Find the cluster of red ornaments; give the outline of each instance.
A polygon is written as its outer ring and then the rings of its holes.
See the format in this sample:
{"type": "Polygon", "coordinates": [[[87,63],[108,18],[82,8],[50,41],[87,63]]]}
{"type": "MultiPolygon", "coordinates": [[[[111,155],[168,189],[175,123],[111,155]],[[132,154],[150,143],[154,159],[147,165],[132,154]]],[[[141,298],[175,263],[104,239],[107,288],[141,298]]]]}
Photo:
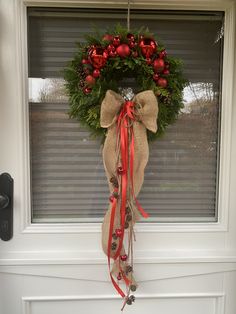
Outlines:
{"type": "Polygon", "coordinates": [[[102,68],[104,68],[110,58],[114,58],[118,57],[123,58],[130,57],[134,58],[143,57],[148,65],[153,68],[153,79],[156,83],[156,85],[166,89],[168,83],[166,76],[170,74],[169,68],[169,64],[166,60],[167,54],[165,50],[158,50],[158,45],[154,39],[145,37],[141,35],[137,40],[133,34],[128,34],[124,43],[120,35],[114,36],[106,33],[102,39],[108,43],[105,47],[94,45],[88,47],[86,51],[86,57],[82,59],[83,71],[84,71],[83,92],[87,94],[91,93],[93,87],[96,82],[96,79],[100,77],[102,68]]]}

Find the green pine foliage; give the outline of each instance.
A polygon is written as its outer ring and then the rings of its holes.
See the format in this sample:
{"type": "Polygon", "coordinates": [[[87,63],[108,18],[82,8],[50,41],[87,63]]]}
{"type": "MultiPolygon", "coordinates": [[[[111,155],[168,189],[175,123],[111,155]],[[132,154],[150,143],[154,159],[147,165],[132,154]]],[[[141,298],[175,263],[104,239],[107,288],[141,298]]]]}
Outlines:
{"type": "MultiPolygon", "coordinates": [[[[100,106],[107,90],[110,89],[118,92],[119,82],[123,79],[128,77],[135,78],[138,86],[138,92],[146,90],[152,90],[156,96],[158,101],[159,111],[157,125],[158,123],[158,130],[156,134],[148,132],[148,139],[153,140],[163,134],[167,126],[175,121],[179,112],[183,106],[183,98],[182,91],[187,82],[183,77],[182,72],[182,61],[167,55],[164,61],[169,63],[170,74],[166,75],[161,74],[162,77],[167,79],[168,83],[167,88],[159,87],[153,79],[154,71],[152,64],[148,65],[145,58],[142,54],[139,45],[134,48],[138,53],[137,57],[130,55],[124,58],[118,56],[108,58],[105,66],[100,69],[100,77],[96,81],[92,88],[91,92],[87,94],[84,93],[84,81],[87,73],[92,73],[93,69],[92,64],[82,64],[82,60],[88,59],[88,52],[92,45],[105,48],[111,43],[103,38],[103,34],[96,32],[95,34],[86,36],[87,43],[82,45],[78,43],[77,53],[64,72],[64,76],[66,83],[66,87],[69,97],[70,107],[69,116],[77,119],[83,125],[89,127],[93,135],[105,135],[106,130],[100,127],[100,106]]],[[[109,29],[106,33],[115,36],[119,35],[122,43],[129,43],[127,36],[130,32],[118,24],[115,29],[109,29]]],[[[153,35],[146,29],[131,32],[138,43],[141,36],[154,39],[153,35]]],[[[152,56],[152,60],[158,57],[159,53],[164,49],[164,46],[158,42],[157,50],[152,56]]]]}

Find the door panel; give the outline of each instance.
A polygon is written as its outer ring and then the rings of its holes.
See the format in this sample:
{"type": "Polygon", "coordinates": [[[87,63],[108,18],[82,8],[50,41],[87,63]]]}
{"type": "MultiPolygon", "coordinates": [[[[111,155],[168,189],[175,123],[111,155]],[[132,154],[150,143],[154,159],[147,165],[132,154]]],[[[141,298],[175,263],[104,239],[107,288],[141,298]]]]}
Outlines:
{"type": "MultiPolygon", "coordinates": [[[[0,122],[0,171],[10,173],[14,180],[14,230],[13,237],[9,242],[0,241],[0,314],[11,314],[92,313],[119,313],[122,301],[116,294],[109,280],[106,259],[101,250],[100,237],[100,224],[32,224],[30,202],[28,117],[27,80],[27,45],[26,5],[20,0],[0,0],[0,122]]],[[[201,1],[188,1],[189,7],[183,7],[183,1],[172,0],[158,3],[177,7],[181,3],[181,9],[186,8],[197,9],[226,10],[224,66],[223,80],[222,147],[223,154],[221,160],[222,173],[220,177],[220,183],[223,187],[219,207],[219,221],[215,223],[186,223],[142,224],[137,227],[137,240],[134,259],[139,286],[135,304],[128,309],[132,313],[141,314],[145,313],[178,314],[236,314],[236,292],[236,195],[235,191],[236,181],[236,112],[235,108],[236,88],[233,78],[234,65],[234,51],[235,9],[229,5],[227,1],[210,1],[205,4],[201,1]]],[[[45,6],[59,2],[42,0],[36,3],[45,6]]],[[[92,1],[94,6],[104,5],[103,1],[92,1]]],[[[153,1],[151,7],[159,7],[153,1]]],[[[36,4],[33,0],[26,3],[36,4]]],[[[67,5],[75,1],[66,1],[67,5]]],[[[143,7],[145,3],[138,1],[143,7]]]]}

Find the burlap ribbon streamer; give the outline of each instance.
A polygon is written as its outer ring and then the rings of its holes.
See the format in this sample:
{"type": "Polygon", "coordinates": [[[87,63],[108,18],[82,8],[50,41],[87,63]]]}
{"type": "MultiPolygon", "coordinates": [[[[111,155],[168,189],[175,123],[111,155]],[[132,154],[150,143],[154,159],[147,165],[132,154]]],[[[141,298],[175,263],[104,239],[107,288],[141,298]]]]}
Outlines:
{"type": "MultiPolygon", "coordinates": [[[[136,198],[141,190],[144,178],[144,172],[149,156],[149,148],[147,138],[147,129],[153,132],[157,132],[157,123],[158,107],[157,100],[152,90],[148,90],[139,93],[134,97],[132,101],[134,104],[134,114],[135,118],[132,122],[132,129],[134,140],[133,180],[133,193],[136,198]]],[[[103,149],[103,160],[111,194],[114,192],[114,185],[109,181],[117,175],[117,168],[119,164],[120,154],[117,143],[119,134],[117,128],[117,122],[119,114],[125,102],[124,98],[120,95],[111,90],[108,90],[102,103],[101,108],[101,117],[100,119],[101,127],[108,129],[106,138],[103,149]]],[[[114,258],[115,251],[108,247],[108,243],[111,215],[111,210],[112,204],[110,204],[109,208],[106,212],[102,226],[102,244],[105,254],[114,258]]],[[[127,192],[127,205],[131,208],[132,219],[129,227],[133,230],[132,228],[134,224],[139,218],[140,214],[132,196],[131,190],[128,187],[127,192]]],[[[120,210],[117,209],[115,213],[113,232],[120,228],[120,210]]],[[[136,286],[133,276],[133,271],[130,271],[127,276],[126,286],[136,286]]],[[[119,276],[120,266],[120,261],[116,260],[113,265],[112,274],[115,276],[119,276]]],[[[128,266],[133,266],[127,261],[122,261],[122,269],[128,266]]],[[[120,255],[125,254],[125,249],[122,245],[120,255]]],[[[118,207],[119,207],[120,201],[119,196],[117,200],[118,207]]],[[[132,237],[132,231],[130,236],[132,237]]],[[[120,190],[118,194],[120,195],[120,190]]]]}

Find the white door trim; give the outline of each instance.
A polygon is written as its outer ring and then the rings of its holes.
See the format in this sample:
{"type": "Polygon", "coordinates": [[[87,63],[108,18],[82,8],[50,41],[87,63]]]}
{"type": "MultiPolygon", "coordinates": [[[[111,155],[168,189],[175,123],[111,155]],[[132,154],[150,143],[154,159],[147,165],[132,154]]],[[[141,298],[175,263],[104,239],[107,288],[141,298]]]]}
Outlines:
{"type": "MultiPolygon", "coordinates": [[[[171,9],[176,8],[197,10],[209,10],[221,10],[225,12],[225,26],[224,30],[225,34],[224,45],[223,72],[221,127],[219,188],[218,195],[219,195],[218,204],[218,221],[214,222],[180,223],[176,222],[164,223],[149,223],[137,224],[137,232],[145,233],[188,232],[226,232],[228,228],[229,196],[231,140],[232,124],[231,124],[233,100],[233,69],[235,49],[235,15],[234,4],[230,1],[188,1],[188,6],[185,1],[171,0],[173,1],[151,1],[147,3],[154,8],[166,8],[171,9]]],[[[18,57],[17,60],[17,78],[14,82],[17,88],[19,103],[16,104],[17,108],[18,118],[17,130],[19,147],[18,169],[21,171],[20,176],[21,180],[17,197],[17,201],[21,215],[20,214],[22,234],[37,233],[96,233],[100,231],[101,223],[72,223],[52,224],[48,223],[44,224],[31,223],[30,166],[29,141],[29,131],[28,90],[28,66],[27,43],[27,16],[26,14],[27,6],[74,6],[78,7],[88,5],[100,7],[105,3],[101,1],[51,1],[43,0],[39,1],[31,0],[16,0],[16,27],[17,31],[16,49],[18,57]]],[[[120,6],[124,7],[124,2],[120,1],[116,2],[111,1],[108,5],[115,6],[120,6]]],[[[142,3],[141,1],[133,1],[132,7],[140,7],[142,3]]]]}

